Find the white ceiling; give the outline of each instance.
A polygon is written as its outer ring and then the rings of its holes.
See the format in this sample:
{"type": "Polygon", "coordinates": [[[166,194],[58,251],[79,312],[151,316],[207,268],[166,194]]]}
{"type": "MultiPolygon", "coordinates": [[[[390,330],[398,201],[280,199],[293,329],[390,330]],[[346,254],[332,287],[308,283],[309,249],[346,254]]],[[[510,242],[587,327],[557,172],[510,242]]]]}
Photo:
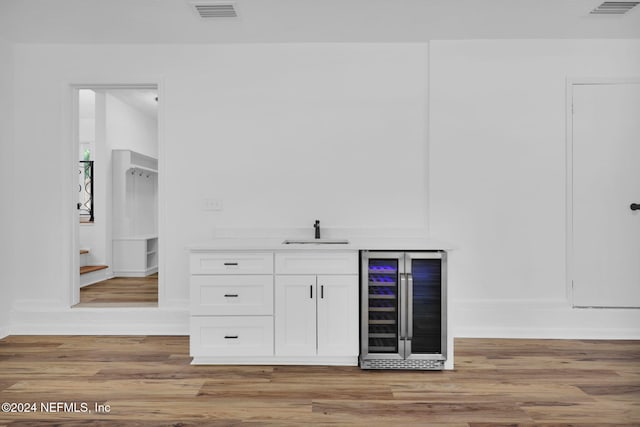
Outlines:
{"type": "Polygon", "coordinates": [[[80,119],[95,119],[95,96],[96,90],[110,95],[116,98],[122,102],[137,110],[151,119],[157,119],[157,103],[156,99],[158,94],[156,89],[137,89],[133,88],[131,89],[80,89],[78,92],[78,99],[79,103],[78,108],[80,119]]]}
{"type": "Polygon", "coordinates": [[[157,103],[156,99],[158,95],[157,89],[110,89],[105,92],[117,98],[121,101],[138,110],[150,118],[157,118],[157,103]]]}
{"type": "Polygon", "coordinates": [[[0,37],[14,42],[33,43],[235,43],[268,42],[420,42],[439,39],[554,38],[640,38],[640,6],[623,16],[588,15],[603,0],[234,0],[240,17],[203,20],[197,15],[188,0],[0,0],[0,37]]]}

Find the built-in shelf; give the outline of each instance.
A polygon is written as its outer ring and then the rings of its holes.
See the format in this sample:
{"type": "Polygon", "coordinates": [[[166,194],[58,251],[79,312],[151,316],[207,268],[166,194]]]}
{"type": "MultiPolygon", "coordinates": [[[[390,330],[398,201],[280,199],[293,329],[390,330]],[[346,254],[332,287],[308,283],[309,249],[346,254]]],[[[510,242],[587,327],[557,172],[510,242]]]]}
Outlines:
{"type": "Polygon", "coordinates": [[[158,272],[157,199],[157,183],[158,163],[157,159],[131,150],[112,150],[113,168],[113,236],[113,275],[123,277],[142,277],[158,272]]]}
{"type": "Polygon", "coordinates": [[[113,152],[114,161],[117,161],[121,169],[128,170],[137,169],[141,171],[156,173],[158,172],[158,161],[156,158],[133,151],[129,150],[121,150],[115,149],[113,152]]]}
{"type": "Polygon", "coordinates": [[[141,236],[119,237],[113,239],[113,272],[115,276],[124,277],[143,277],[158,272],[158,236],[141,236]]]}

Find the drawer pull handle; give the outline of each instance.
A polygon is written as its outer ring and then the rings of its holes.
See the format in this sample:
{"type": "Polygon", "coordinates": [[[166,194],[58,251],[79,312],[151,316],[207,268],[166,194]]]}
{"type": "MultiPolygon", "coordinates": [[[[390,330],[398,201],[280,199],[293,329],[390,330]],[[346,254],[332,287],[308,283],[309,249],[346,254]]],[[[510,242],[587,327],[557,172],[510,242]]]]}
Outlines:
{"type": "Polygon", "coordinates": [[[238,262],[225,262],[224,265],[227,266],[238,266],[238,262]]]}
{"type": "Polygon", "coordinates": [[[238,297],[238,294],[225,294],[224,297],[228,298],[233,297],[238,297]]]}
{"type": "Polygon", "coordinates": [[[239,336],[237,335],[227,335],[223,338],[228,339],[238,339],[239,336]]]}

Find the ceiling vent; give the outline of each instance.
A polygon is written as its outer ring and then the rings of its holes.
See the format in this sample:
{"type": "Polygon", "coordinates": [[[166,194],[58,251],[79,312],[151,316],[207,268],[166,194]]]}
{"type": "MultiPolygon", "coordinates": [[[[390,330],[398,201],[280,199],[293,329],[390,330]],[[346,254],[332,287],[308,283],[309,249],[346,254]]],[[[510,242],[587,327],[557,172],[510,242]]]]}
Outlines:
{"type": "Polygon", "coordinates": [[[628,12],[640,3],[640,1],[606,1],[601,4],[590,12],[590,14],[599,15],[620,15],[624,14],[628,12]]]}
{"type": "Polygon", "coordinates": [[[238,16],[235,3],[229,2],[194,2],[192,5],[198,15],[203,19],[220,18],[237,18],[238,16]]]}

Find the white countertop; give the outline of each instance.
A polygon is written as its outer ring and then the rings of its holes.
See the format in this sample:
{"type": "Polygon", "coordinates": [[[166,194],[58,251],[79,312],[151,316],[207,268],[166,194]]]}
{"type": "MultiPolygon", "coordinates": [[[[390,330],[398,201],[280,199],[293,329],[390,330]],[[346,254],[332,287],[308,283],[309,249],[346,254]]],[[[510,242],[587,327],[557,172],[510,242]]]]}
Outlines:
{"type": "Polygon", "coordinates": [[[391,251],[404,250],[449,250],[453,249],[452,245],[444,242],[421,238],[410,238],[406,237],[396,238],[383,237],[367,238],[360,237],[348,239],[349,244],[317,244],[313,243],[299,244],[283,244],[284,238],[219,238],[205,242],[189,245],[186,249],[194,252],[218,250],[274,250],[285,251],[289,250],[304,251],[310,250],[337,251],[378,250],[387,250],[391,251]]]}

